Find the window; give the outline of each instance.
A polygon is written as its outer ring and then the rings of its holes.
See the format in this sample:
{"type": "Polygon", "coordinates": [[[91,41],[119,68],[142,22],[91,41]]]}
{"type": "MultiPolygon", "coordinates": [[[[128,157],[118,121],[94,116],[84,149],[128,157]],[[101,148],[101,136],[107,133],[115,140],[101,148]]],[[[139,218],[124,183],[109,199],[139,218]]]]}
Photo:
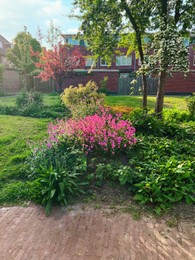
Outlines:
{"type": "Polygon", "coordinates": [[[116,66],[125,66],[132,65],[132,56],[126,56],[122,55],[124,56],[116,56],[116,66]]]}
{"type": "Polygon", "coordinates": [[[3,48],[3,45],[1,41],[0,42],[0,48],[3,48]]]}
{"type": "Polygon", "coordinates": [[[191,44],[195,44],[195,36],[191,36],[190,38],[190,42],[191,44]]]}
{"type": "Polygon", "coordinates": [[[94,60],[90,58],[87,58],[85,61],[85,66],[90,66],[90,68],[93,64],[94,60]]]}
{"type": "Polygon", "coordinates": [[[77,40],[71,37],[67,37],[66,39],[65,37],[65,44],[69,44],[74,46],[75,45],[79,45],[79,43],[80,45],[79,40],[77,40]]]}
{"type": "Polygon", "coordinates": [[[105,59],[101,59],[100,65],[103,66],[108,66],[108,64],[105,59]]]}

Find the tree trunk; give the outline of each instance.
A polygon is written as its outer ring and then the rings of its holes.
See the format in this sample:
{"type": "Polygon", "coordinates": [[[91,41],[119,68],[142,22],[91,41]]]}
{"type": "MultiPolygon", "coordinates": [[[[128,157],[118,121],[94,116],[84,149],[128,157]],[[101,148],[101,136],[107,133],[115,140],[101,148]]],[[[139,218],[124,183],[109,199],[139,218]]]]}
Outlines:
{"type": "Polygon", "coordinates": [[[143,99],[142,103],[143,107],[143,110],[147,111],[147,79],[146,75],[143,74],[142,77],[142,87],[143,99]]]}
{"type": "Polygon", "coordinates": [[[164,91],[166,79],[166,71],[162,71],[159,76],[158,85],[156,100],[155,109],[155,114],[156,114],[158,118],[162,118],[162,114],[164,101],[164,91]]]}
{"type": "MultiPolygon", "coordinates": [[[[136,39],[139,53],[141,62],[143,66],[144,59],[144,55],[142,43],[142,34],[137,23],[135,18],[132,13],[130,8],[126,1],[127,0],[121,0],[122,5],[123,5],[122,9],[124,9],[132,25],[136,35],[136,39]]],[[[147,82],[146,77],[143,73],[142,76],[142,86],[143,100],[142,105],[143,103],[143,108],[146,112],[147,110],[147,82]]]]}

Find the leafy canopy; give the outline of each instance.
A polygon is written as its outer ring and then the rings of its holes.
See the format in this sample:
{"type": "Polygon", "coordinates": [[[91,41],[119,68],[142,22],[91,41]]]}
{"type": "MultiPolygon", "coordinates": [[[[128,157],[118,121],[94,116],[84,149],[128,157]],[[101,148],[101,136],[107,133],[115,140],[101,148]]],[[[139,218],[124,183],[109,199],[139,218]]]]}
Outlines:
{"type": "Polygon", "coordinates": [[[51,49],[48,50],[44,48],[41,53],[37,53],[33,52],[31,54],[39,59],[39,61],[35,63],[35,65],[38,69],[42,69],[38,77],[45,81],[49,80],[51,78],[57,82],[60,88],[60,92],[62,89],[62,85],[65,79],[69,77],[71,77],[75,74],[74,70],[80,67],[84,62],[84,60],[80,51],[78,48],[65,45],[59,43],[58,45],[53,46],[53,47],[52,51],[51,49]]]}
{"type": "Polygon", "coordinates": [[[37,60],[37,58],[31,56],[30,49],[31,49],[35,52],[41,52],[41,46],[39,42],[34,38],[33,38],[29,32],[27,32],[27,28],[25,26],[24,31],[18,33],[14,39],[13,43],[13,47],[7,51],[7,58],[12,62],[22,75],[28,74],[32,74],[35,69],[35,65],[34,64],[37,60]]]}

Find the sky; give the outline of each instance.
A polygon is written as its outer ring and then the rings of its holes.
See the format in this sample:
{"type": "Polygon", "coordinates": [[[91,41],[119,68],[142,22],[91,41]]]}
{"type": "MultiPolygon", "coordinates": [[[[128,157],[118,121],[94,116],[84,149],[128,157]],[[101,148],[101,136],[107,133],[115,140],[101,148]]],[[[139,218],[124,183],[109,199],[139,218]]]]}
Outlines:
{"type": "Polygon", "coordinates": [[[79,26],[79,22],[75,19],[67,17],[70,15],[73,8],[72,4],[73,0],[0,0],[0,34],[6,38],[7,40],[11,42],[17,34],[19,32],[23,31],[25,25],[27,28],[27,30],[33,37],[38,38],[37,32],[38,26],[44,35],[46,34],[52,19],[55,26],[59,28],[61,32],[69,34],[76,33],[79,26]]]}

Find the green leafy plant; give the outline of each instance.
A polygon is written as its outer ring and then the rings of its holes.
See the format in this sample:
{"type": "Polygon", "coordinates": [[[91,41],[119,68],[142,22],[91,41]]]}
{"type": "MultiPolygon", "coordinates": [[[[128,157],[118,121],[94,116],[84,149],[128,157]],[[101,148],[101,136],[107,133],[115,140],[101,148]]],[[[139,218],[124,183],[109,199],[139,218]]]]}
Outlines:
{"type": "Polygon", "coordinates": [[[59,205],[63,206],[67,206],[68,203],[72,197],[84,192],[83,189],[84,182],[81,182],[80,177],[81,173],[77,173],[76,169],[70,171],[66,168],[64,166],[61,161],[57,161],[55,169],[51,164],[49,167],[45,167],[41,166],[39,170],[40,174],[39,173],[39,178],[41,185],[41,191],[43,199],[42,200],[43,205],[45,205],[46,214],[48,215],[50,213],[52,205],[55,203],[61,204],[59,205]]]}
{"type": "Polygon", "coordinates": [[[194,171],[195,162],[187,161],[183,162],[177,161],[175,157],[171,157],[167,162],[163,164],[154,163],[153,165],[150,165],[150,172],[145,179],[135,185],[138,189],[134,198],[136,200],[143,204],[149,202],[156,204],[156,213],[160,214],[162,210],[166,210],[172,203],[180,201],[184,199],[187,203],[191,203],[195,202],[194,194],[195,190],[194,179],[195,178],[194,171]]]}
{"type": "Polygon", "coordinates": [[[186,99],[187,105],[188,111],[189,109],[190,114],[194,116],[195,114],[195,95],[191,96],[186,99]]]}
{"type": "Polygon", "coordinates": [[[26,164],[26,174],[30,180],[38,180],[41,185],[39,190],[42,195],[42,202],[46,207],[46,214],[48,215],[50,212],[53,204],[67,205],[71,198],[83,192],[83,187],[85,183],[83,180],[83,174],[86,170],[86,158],[82,152],[74,147],[72,143],[68,140],[67,140],[51,146],[47,141],[40,143],[39,146],[32,149],[32,155],[27,159],[26,164]]]}

